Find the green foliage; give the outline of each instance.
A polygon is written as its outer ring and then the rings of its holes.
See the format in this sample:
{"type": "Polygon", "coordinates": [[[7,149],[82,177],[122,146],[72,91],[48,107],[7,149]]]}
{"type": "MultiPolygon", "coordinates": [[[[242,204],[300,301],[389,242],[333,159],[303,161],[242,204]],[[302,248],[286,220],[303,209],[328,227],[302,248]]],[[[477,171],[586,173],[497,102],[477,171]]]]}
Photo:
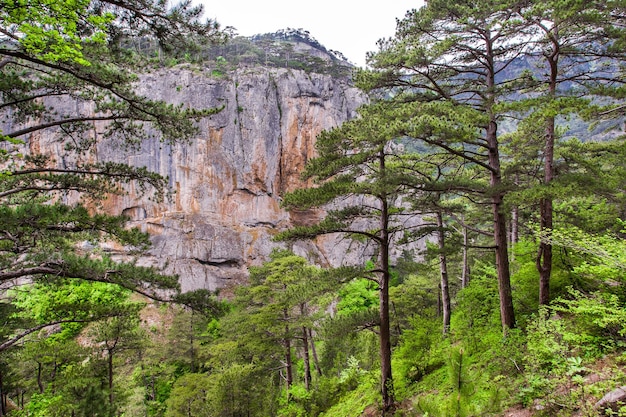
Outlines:
{"type": "Polygon", "coordinates": [[[23,2],[3,2],[0,14],[0,21],[3,27],[9,29],[27,53],[40,56],[42,60],[53,63],[60,62],[75,62],[82,65],[90,65],[82,53],[83,43],[104,43],[106,39],[106,28],[115,18],[115,14],[104,11],[100,14],[95,14],[90,10],[90,0],[80,1],[48,1],[43,3],[38,7],[32,7],[23,2]]]}
{"type": "Polygon", "coordinates": [[[66,416],[71,413],[72,409],[70,405],[66,403],[65,399],[60,394],[55,396],[42,394],[34,394],[27,406],[22,414],[23,416],[34,417],[59,417],[66,416]]]}
{"type": "Polygon", "coordinates": [[[583,355],[597,356],[603,353],[610,352],[617,348],[626,347],[626,312],[623,308],[623,302],[614,294],[599,292],[586,295],[571,288],[569,297],[556,300],[553,306],[554,311],[571,316],[572,334],[567,337],[569,341],[575,344],[583,355]]]}
{"type": "Polygon", "coordinates": [[[557,317],[551,317],[546,308],[541,308],[535,319],[529,323],[528,329],[527,352],[526,361],[530,370],[534,373],[541,373],[546,375],[552,372],[558,372],[564,370],[571,347],[565,334],[566,330],[565,324],[563,320],[557,317]]]}
{"type": "Polygon", "coordinates": [[[375,378],[373,375],[369,378],[363,380],[356,389],[348,392],[334,405],[318,416],[323,417],[341,416],[352,417],[357,417],[362,415],[365,409],[379,402],[378,398],[379,394],[377,393],[379,389],[374,382],[375,378]]]}
{"type": "Polygon", "coordinates": [[[554,230],[549,236],[540,236],[540,238],[549,240],[554,244],[570,249],[581,255],[586,256],[573,269],[574,273],[586,279],[607,283],[623,281],[623,271],[626,267],[626,248],[622,239],[609,233],[599,235],[587,233],[576,227],[570,227],[554,230]]]}
{"type": "Polygon", "coordinates": [[[13,304],[22,310],[21,314],[26,315],[39,323],[45,323],[49,321],[62,319],[70,315],[78,320],[88,318],[92,315],[115,312],[123,313],[122,309],[127,301],[130,291],[118,286],[99,282],[95,283],[80,282],[68,280],[64,283],[59,283],[55,285],[40,283],[28,287],[27,291],[15,291],[13,304]]]}
{"type": "MultiPolygon", "coordinates": [[[[3,39],[0,46],[0,106],[9,123],[2,124],[0,160],[0,283],[2,287],[0,347],[2,366],[12,361],[7,374],[3,368],[2,394],[5,399],[8,390],[25,404],[21,416],[107,416],[147,409],[137,398],[144,390],[133,385],[131,375],[139,354],[147,347],[146,333],[139,329],[138,311],[146,304],[128,301],[129,290],[155,298],[171,298],[180,290],[177,277],[160,274],[156,268],[137,267],[131,256],[146,250],[150,243],[147,234],[126,227],[127,217],[101,214],[102,202],[112,194],[122,195],[130,188],[159,202],[165,198],[167,179],[144,168],[102,160],[98,150],[102,141],[124,150],[138,147],[142,141],[155,136],[169,142],[188,139],[197,132],[196,121],[217,109],[187,109],[136,94],[137,71],[144,69],[145,61],[132,58],[130,51],[122,46],[124,39],[141,35],[159,42],[161,48],[190,46],[200,35],[205,43],[223,37],[214,21],[199,22],[201,9],[185,1],[171,8],[162,0],[109,2],[83,0],[30,2],[6,0],[0,2],[0,22],[3,39]],[[102,247],[105,242],[127,249],[130,261],[115,263],[102,247]],[[35,146],[42,131],[56,143],[48,152],[45,146],[35,146]]],[[[184,301],[209,311],[212,306],[205,297],[187,296],[184,301]]]]}
{"type": "Polygon", "coordinates": [[[488,350],[496,340],[501,340],[502,335],[495,335],[491,332],[499,322],[499,305],[496,280],[492,266],[482,265],[483,271],[476,271],[474,276],[468,287],[459,292],[457,299],[457,314],[453,314],[451,322],[451,331],[458,339],[463,341],[468,353],[472,354],[478,351],[488,350]]]}
{"type": "Polygon", "coordinates": [[[413,384],[420,381],[424,376],[431,373],[444,365],[443,354],[443,349],[445,349],[446,343],[442,341],[441,322],[437,319],[432,319],[416,316],[410,322],[410,327],[403,332],[394,356],[396,373],[398,380],[403,382],[397,384],[397,390],[401,393],[403,389],[407,389],[413,384]]]}
{"type": "Polygon", "coordinates": [[[206,417],[210,416],[207,406],[208,375],[190,373],[183,376],[177,380],[167,401],[167,417],[182,417],[191,415],[199,417],[206,417]]]}
{"type": "Polygon", "coordinates": [[[310,238],[340,232],[358,244],[373,243],[379,256],[363,267],[321,270],[288,251],[275,250],[267,263],[250,269],[250,285],[238,289],[228,306],[207,290],[178,295],[177,279],[131,263],[114,263],[99,246],[110,239],[134,252],[146,249],[148,236],[125,227],[125,218],[98,214],[98,203],[109,193],[122,194],[130,184],[160,200],[165,179],[148,171],[111,163],[87,164],[97,146],[90,132],[94,121],[105,126],[104,138],[132,149],[153,134],[166,141],[190,138],[197,131],[194,121],[217,110],[188,110],[136,95],[134,71],[152,55],[158,66],[203,61],[215,77],[225,77],[237,65],[265,65],[325,73],[346,73],[338,62],[307,58],[294,50],[293,41],[315,44],[297,31],[194,48],[193,41],[220,38],[213,21],[201,24],[189,2],[167,10],[163,1],[109,3],[46,1],[38,5],[0,0],[0,17],[7,40],[1,45],[0,88],[2,107],[11,110],[12,124],[2,135],[0,186],[0,282],[4,287],[27,276],[33,282],[4,293],[0,305],[0,363],[4,394],[27,394],[23,416],[109,416],[118,414],[157,416],[357,416],[378,411],[381,357],[377,333],[357,330],[380,328],[380,289],[389,289],[394,396],[414,409],[398,411],[397,415],[424,413],[431,416],[499,415],[510,403],[542,404],[544,416],[589,412],[588,400],[624,383],[623,371],[601,386],[589,387],[584,376],[595,358],[616,356],[622,367],[626,338],[623,224],[614,221],[623,216],[626,143],[621,139],[594,142],[571,115],[601,119],[622,112],[624,89],[611,87],[622,83],[612,61],[595,58],[608,50],[620,59],[625,36],[605,10],[622,11],[622,5],[611,1],[604,9],[590,3],[553,1],[468,3],[434,0],[400,20],[396,39],[380,42],[381,52],[371,56],[372,71],[359,72],[357,82],[376,94],[355,120],[318,136],[317,154],[302,175],[316,186],[284,195],[284,206],[291,209],[324,207],[326,216],[320,223],[279,233],[278,239],[310,238]],[[498,275],[488,248],[493,246],[484,204],[503,198],[495,213],[515,212],[520,235],[511,257],[513,293],[519,328],[501,332],[498,275]],[[431,213],[443,213],[446,248],[427,244],[417,266],[408,251],[397,261],[384,251],[427,237],[439,228],[429,224],[431,213]],[[63,167],[50,155],[26,154],[24,138],[49,125],[57,129],[63,148],[63,167]],[[127,302],[130,289],[157,299],[166,296],[194,310],[159,309],[161,324],[140,325],[141,304],[127,302]],[[453,309],[450,333],[443,338],[439,315],[438,264],[440,253],[448,255],[453,309]],[[552,305],[538,308],[537,250],[541,242],[554,248],[551,279],[552,305]],[[558,74],[574,84],[561,83],[549,94],[543,63],[554,45],[545,40],[565,41],[558,74]],[[469,234],[471,281],[464,289],[456,285],[461,231],[469,234]],[[93,114],[60,113],[43,105],[45,95],[66,97],[93,108],[93,114]],[[545,184],[546,123],[556,119],[555,181],[545,184]],[[538,202],[553,201],[554,225],[533,232],[538,202]],[[58,203],[73,191],[82,194],[84,204],[69,207],[58,203]],[[529,68],[519,68],[518,56],[532,63],[529,68]],[[306,368],[314,370],[306,388],[304,377],[306,368]],[[567,61],[565,55],[581,53],[579,60],[567,61]],[[487,126],[499,133],[487,141],[487,126]],[[289,388],[285,383],[287,370],[294,376],[289,388]],[[559,38],[548,36],[557,27],[559,38]]]}
{"type": "Polygon", "coordinates": [[[378,305],[378,291],[376,283],[374,281],[366,279],[358,279],[348,283],[341,288],[338,293],[339,302],[337,304],[337,314],[342,315],[349,315],[357,312],[374,308],[378,305]]]}

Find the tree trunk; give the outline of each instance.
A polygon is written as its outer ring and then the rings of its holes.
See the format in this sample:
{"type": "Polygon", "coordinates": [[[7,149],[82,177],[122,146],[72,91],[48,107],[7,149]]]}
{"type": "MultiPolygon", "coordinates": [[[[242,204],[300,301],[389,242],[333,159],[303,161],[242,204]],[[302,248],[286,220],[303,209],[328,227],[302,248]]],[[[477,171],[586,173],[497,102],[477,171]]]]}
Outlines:
{"type": "Polygon", "coordinates": [[[490,186],[492,194],[491,201],[494,223],[494,229],[495,257],[498,282],[501,319],[504,335],[510,329],[515,327],[515,321],[510,280],[510,274],[508,252],[507,227],[503,201],[505,193],[502,189],[502,183],[496,117],[492,110],[495,103],[495,79],[494,52],[492,48],[492,40],[488,39],[486,47],[486,54],[489,72],[487,76],[488,98],[486,109],[490,120],[486,130],[486,139],[488,150],[488,161],[490,169],[490,186]]]}
{"type": "MultiPolygon", "coordinates": [[[[552,198],[546,197],[540,201],[540,240],[537,261],[537,267],[539,274],[539,305],[547,305],[550,301],[550,281],[552,266],[552,245],[546,238],[551,232],[553,225],[553,213],[552,198]]],[[[553,176],[551,172],[553,169],[553,159],[554,143],[546,139],[545,160],[545,175],[544,184],[547,185],[552,181],[553,176]]],[[[548,122],[554,127],[554,118],[548,122]]]]}
{"type": "Polygon", "coordinates": [[[308,340],[308,333],[307,328],[303,326],[302,328],[303,346],[304,375],[305,383],[305,388],[308,392],[310,390],[311,376],[310,357],[309,353],[308,340]]]}
{"type": "MultiPolygon", "coordinates": [[[[308,337],[309,333],[307,327],[302,325],[302,337],[304,369],[305,389],[309,392],[312,378],[311,373],[311,369],[308,337]]],[[[300,312],[302,317],[306,317],[305,316],[307,312],[307,307],[305,302],[300,305],[300,312]]]]}
{"type": "Polygon", "coordinates": [[[463,246],[462,255],[463,259],[462,260],[463,265],[462,268],[461,287],[466,288],[469,284],[470,279],[469,256],[468,252],[469,246],[469,240],[468,231],[467,227],[463,226],[463,246]]]}
{"type": "Polygon", "coordinates": [[[504,333],[507,333],[508,329],[515,327],[515,323],[510,280],[510,274],[508,256],[508,248],[506,224],[506,219],[503,210],[503,192],[497,191],[501,186],[500,164],[496,131],[497,127],[495,121],[491,121],[487,130],[487,138],[489,145],[489,162],[492,169],[491,173],[490,184],[493,191],[493,195],[491,199],[494,222],[494,242],[496,247],[495,256],[498,281],[500,305],[501,321],[504,333]]]}
{"type": "MultiPolygon", "coordinates": [[[[550,281],[552,266],[552,246],[548,238],[553,227],[553,204],[551,196],[545,195],[540,202],[540,240],[538,253],[536,261],[537,267],[539,274],[539,305],[547,305],[550,300],[550,281]]],[[[556,134],[555,127],[555,118],[552,116],[548,116],[546,122],[544,152],[544,178],[543,185],[547,188],[554,179],[555,175],[554,160],[554,151],[556,134]]],[[[550,69],[549,92],[550,99],[554,99],[556,95],[556,89],[557,85],[559,52],[558,33],[555,28],[552,39],[553,47],[551,54],[546,56],[550,69]]]]}
{"type": "Polygon", "coordinates": [[[37,385],[39,389],[39,393],[42,394],[44,393],[44,387],[42,379],[42,363],[38,362],[37,379],[37,385]]]}
{"type": "Polygon", "coordinates": [[[192,309],[190,316],[189,330],[190,334],[189,336],[190,358],[190,364],[191,372],[194,373],[196,372],[195,361],[194,337],[194,313],[192,309]]]}
{"type": "MultiPolygon", "coordinates": [[[[389,294],[390,271],[389,252],[390,241],[389,230],[389,214],[387,197],[383,194],[380,198],[381,207],[380,216],[380,248],[379,259],[380,263],[379,290],[379,316],[380,320],[379,327],[380,352],[381,368],[381,386],[383,405],[383,416],[388,415],[392,415],[395,407],[394,389],[393,384],[391,361],[390,311],[389,294]]],[[[379,165],[381,175],[385,176],[385,156],[384,151],[381,151],[379,157],[379,165]]]]}
{"type": "MultiPolygon", "coordinates": [[[[512,245],[517,243],[519,240],[519,209],[517,205],[512,208],[511,213],[511,223],[510,228],[511,230],[510,241],[512,245]]],[[[519,173],[515,174],[514,184],[519,187],[519,173]]]]}
{"type": "Polygon", "coordinates": [[[441,285],[441,296],[443,320],[443,334],[446,335],[449,333],[450,323],[451,307],[447,267],[447,261],[445,251],[445,239],[443,217],[439,210],[436,215],[437,217],[438,239],[440,267],[441,285]]]}
{"type": "Polygon", "coordinates": [[[109,392],[108,396],[109,404],[112,408],[114,399],[113,396],[113,351],[111,350],[107,350],[107,354],[108,374],[108,388],[109,392]]]}
{"type": "Polygon", "coordinates": [[[383,416],[393,411],[395,401],[394,397],[391,361],[390,319],[389,310],[389,276],[388,272],[383,272],[380,283],[379,299],[380,305],[380,329],[379,333],[380,347],[381,373],[382,394],[383,400],[383,416]]]}
{"type": "Polygon", "coordinates": [[[509,269],[508,249],[506,235],[506,219],[504,215],[498,212],[503,203],[494,201],[493,205],[494,217],[494,235],[496,247],[496,269],[498,273],[498,292],[500,299],[500,320],[502,323],[502,329],[504,333],[515,327],[515,316],[513,308],[513,295],[511,289],[511,277],[509,269]]]}
{"type": "Polygon", "coordinates": [[[437,288],[437,318],[441,317],[443,308],[442,307],[442,297],[441,282],[439,282],[437,288]]]}
{"type": "MultiPolygon", "coordinates": [[[[287,398],[287,402],[289,403],[291,399],[291,395],[289,391],[292,386],[293,382],[293,376],[292,369],[293,367],[291,355],[291,341],[289,337],[289,327],[287,323],[285,326],[285,337],[283,340],[285,351],[286,380],[287,398]]],[[[288,318],[288,313],[286,309],[283,312],[285,320],[288,318]]]]}
{"type": "MultiPolygon", "coordinates": [[[[516,204],[511,210],[510,215],[511,215],[509,231],[509,242],[511,246],[517,243],[519,239],[519,209],[516,204]]],[[[517,187],[519,187],[519,173],[515,173],[513,184],[517,187]]]]}
{"type": "Polygon", "coordinates": [[[0,367],[0,416],[5,416],[6,414],[6,403],[4,390],[2,369],[0,367]]]}
{"type": "Polygon", "coordinates": [[[322,371],[320,366],[318,357],[313,336],[312,329],[308,329],[309,334],[309,338],[311,347],[311,351],[313,356],[313,360],[316,371],[318,374],[318,376],[322,376],[322,371]]]}
{"type": "Polygon", "coordinates": [[[502,211],[502,195],[497,195],[492,198],[492,206],[494,218],[494,239],[496,247],[496,266],[498,281],[498,285],[500,304],[501,321],[504,333],[507,334],[508,330],[515,327],[515,322],[510,276],[506,228],[506,219],[502,211]]]}
{"type": "Polygon", "coordinates": [[[510,240],[511,244],[516,244],[519,240],[519,210],[517,206],[511,210],[511,229],[510,240]]]}
{"type": "Polygon", "coordinates": [[[152,396],[151,400],[155,401],[157,397],[156,398],[156,393],[155,380],[154,375],[151,375],[151,381],[150,385],[151,389],[151,396],[152,396]]]}
{"type": "Polygon", "coordinates": [[[508,256],[508,246],[506,228],[506,219],[503,210],[503,192],[497,191],[501,186],[500,164],[497,137],[497,124],[492,119],[487,130],[487,139],[489,146],[489,164],[492,169],[490,179],[490,184],[493,191],[493,195],[491,199],[494,222],[494,241],[496,248],[495,256],[498,281],[500,306],[501,320],[504,333],[507,333],[508,329],[515,327],[515,322],[510,279],[510,274],[508,256]]]}

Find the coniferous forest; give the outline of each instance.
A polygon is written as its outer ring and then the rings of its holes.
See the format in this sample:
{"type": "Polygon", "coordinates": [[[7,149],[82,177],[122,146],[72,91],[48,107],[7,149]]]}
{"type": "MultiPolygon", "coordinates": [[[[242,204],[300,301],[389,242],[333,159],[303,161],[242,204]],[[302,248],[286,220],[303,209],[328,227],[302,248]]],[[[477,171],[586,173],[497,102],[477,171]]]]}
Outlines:
{"type": "Polygon", "coordinates": [[[624,125],[626,86],[626,3],[621,0],[434,0],[398,19],[397,30],[368,55],[368,68],[352,70],[337,52],[328,52],[305,32],[293,30],[246,39],[201,18],[202,9],[186,1],[170,8],[165,0],[0,1],[0,321],[0,416],[32,417],[457,416],[626,416],[626,148],[624,125]],[[300,173],[306,186],[281,196],[286,211],[323,213],[316,221],[276,232],[272,254],[262,265],[250,267],[248,282],[222,295],[205,290],[182,292],[178,278],[132,260],[151,245],[148,234],[126,227],[127,217],[108,214],[101,202],[130,185],[159,202],[168,192],[167,179],[146,169],[89,158],[97,146],[89,126],[104,126],[102,139],[131,150],[156,131],[171,143],[192,140],[201,119],[219,113],[220,108],[193,109],[143,97],[134,87],[138,75],[154,67],[172,67],[182,63],[211,68],[213,77],[222,78],[239,65],[275,66],[350,78],[370,99],[355,118],[316,137],[316,155],[300,173]],[[331,234],[367,248],[372,255],[359,263],[332,268],[289,251],[293,242],[319,239],[331,234]],[[63,156],[22,151],[29,134],[57,128],[63,156]],[[95,107],[88,117],[44,105],[51,96],[90,102],[95,107]],[[289,42],[296,39],[332,55],[326,60],[295,52],[289,42]],[[126,261],[113,260],[103,246],[112,242],[126,249],[126,261]],[[60,167],[54,158],[72,160],[60,167]]]}

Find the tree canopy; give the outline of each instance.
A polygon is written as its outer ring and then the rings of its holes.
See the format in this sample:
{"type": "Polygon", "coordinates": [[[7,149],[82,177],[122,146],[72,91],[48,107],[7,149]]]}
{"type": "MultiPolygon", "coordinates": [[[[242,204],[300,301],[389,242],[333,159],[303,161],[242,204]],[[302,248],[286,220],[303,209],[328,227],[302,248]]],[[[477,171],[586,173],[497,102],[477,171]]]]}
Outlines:
{"type": "MultiPolygon", "coordinates": [[[[102,213],[102,199],[132,186],[157,199],[166,197],[165,179],[144,169],[98,159],[98,141],[110,141],[130,149],[148,139],[175,142],[193,138],[197,120],[220,109],[185,109],[139,95],[134,88],[146,57],[129,45],[141,38],[176,56],[195,51],[194,42],[217,42],[225,37],[214,21],[200,22],[198,9],[187,2],[169,9],[164,0],[41,2],[35,7],[27,2],[0,0],[0,97],[0,318],[0,415],[59,416],[345,416],[378,415],[443,416],[499,415],[524,406],[537,415],[619,415],[621,404],[599,399],[623,383],[626,341],[624,216],[626,142],[624,138],[624,1],[431,0],[399,19],[395,37],[379,41],[379,50],[369,56],[370,68],[356,72],[355,81],[371,100],[358,111],[358,117],[318,135],[315,154],[301,175],[307,186],[281,196],[284,209],[311,212],[305,223],[276,232],[276,248],[266,261],[250,267],[249,282],[233,290],[224,304],[207,291],[179,294],[177,278],[131,262],[114,262],[103,243],[116,242],[130,259],[149,245],[148,235],[126,228],[125,218],[102,213]],[[360,251],[355,265],[313,266],[324,250],[343,250],[360,251]],[[322,240],[328,235],[351,242],[311,253],[293,242],[300,239],[322,240]],[[42,131],[63,145],[51,152],[39,142],[42,131]]],[[[236,50],[232,62],[219,55],[220,71],[227,71],[226,63],[262,60],[250,42],[239,39],[209,52],[236,50]]],[[[292,44],[274,44],[274,35],[256,38],[280,65],[291,66],[292,44]]],[[[293,37],[317,46],[305,32],[278,33],[287,42],[293,37]]]]}
{"type": "MultiPolygon", "coordinates": [[[[167,192],[166,179],[146,169],[99,159],[97,155],[98,140],[115,141],[122,147],[137,146],[143,139],[156,134],[160,140],[171,142],[188,140],[197,130],[195,121],[219,111],[215,109],[186,109],[136,94],[137,71],[141,71],[141,59],[134,59],[123,46],[124,40],[134,36],[153,36],[165,48],[181,48],[198,40],[219,43],[225,36],[214,21],[200,21],[202,9],[186,1],[169,9],[165,1],[47,1],[39,3],[6,1],[0,3],[0,283],[3,294],[11,287],[23,292],[30,285],[44,285],[51,291],[65,287],[67,280],[113,284],[156,299],[174,300],[179,292],[178,277],[164,275],[154,268],[141,267],[132,262],[114,262],[99,244],[113,241],[126,248],[131,257],[149,247],[148,235],[126,227],[127,218],[100,212],[99,203],[109,195],[124,193],[125,186],[132,183],[141,192],[162,200],[167,192]],[[48,147],[39,142],[43,131],[62,146],[48,147]]],[[[14,321],[15,329],[3,335],[2,350],[7,349],[38,330],[63,323],[94,321],[104,317],[112,317],[113,313],[76,314],[83,308],[75,304],[65,308],[57,305],[58,315],[38,320],[31,328],[14,321]]],[[[11,303],[14,298],[3,295],[1,303],[11,303]]],[[[188,294],[183,301],[192,300],[188,294]]]]}

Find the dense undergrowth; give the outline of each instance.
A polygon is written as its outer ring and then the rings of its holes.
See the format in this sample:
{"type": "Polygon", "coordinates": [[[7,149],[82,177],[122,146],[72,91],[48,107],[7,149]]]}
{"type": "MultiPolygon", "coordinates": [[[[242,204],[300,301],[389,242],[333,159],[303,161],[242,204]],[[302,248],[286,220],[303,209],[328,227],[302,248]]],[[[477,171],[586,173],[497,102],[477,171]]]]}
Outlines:
{"type": "MultiPolygon", "coordinates": [[[[252,270],[250,286],[238,288],[226,303],[226,312],[219,319],[164,305],[145,305],[123,292],[105,296],[104,304],[114,303],[127,313],[99,324],[81,325],[75,323],[50,338],[48,332],[30,340],[22,349],[11,350],[2,363],[4,391],[17,409],[8,415],[23,416],[62,416],[71,409],[75,416],[282,416],[381,416],[378,344],[375,321],[377,290],[371,281],[359,279],[340,280],[287,251],[276,251],[268,263],[252,270]],[[107,359],[112,357],[112,384],[108,385],[107,359]],[[292,373],[288,384],[287,369],[292,373]]],[[[626,295],[621,280],[623,243],[617,239],[594,242],[595,254],[560,246],[555,263],[552,304],[538,307],[536,270],[532,266],[532,242],[521,242],[514,248],[513,280],[518,327],[503,334],[499,316],[497,284],[492,263],[477,261],[473,266],[471,283],[465,288],[454,285],[453,310],[450,332],[444,337],[439,313],[436,265],[428,256],[417,264],[407,256],[396,265],[392,290],[393,370],[397,416],[499,416],[507,410],[525,411],[527,416],[570,416],[625,415],[618,405],[604,412],[593,406],[606,393],[626,383],[626,312],[623,307],[626,295]]],[[[43,291],[26,294],[21,305],[34,314],[45,314],[32,306],[57,305],[53,293],[43,291]]],[[[107,289],[97,289],[90,299],[97,304],[107,289]]]]}
{"type": "MultiPolygon", "coordinates": [[[[595,408],[594,404],[607,393],[626,383],[626,317],[623,286],[617,282],[603,280],[601,275],[585,273],[594,264],[579,253],[573,255],[562,248],[559,269],[555,271],[553,290],[555,297],[550,306],[538,308],[536,281],[530,258],[523,255],[530,245],[521,243],[517,248],[514,279],[515,301],[520,325],[503,336],[500,326],[495,272],[484,266],[468,287],[457,292],[449,336],[442,336],[440,320],[435,313],[425,317],[423,310],[413,316],[407,329],[400,334],[394,352],[394,376],[399,407],[395,415],[410,416],[476,416],[503,415],[505,410],[526,409],[527,415],[542,416],[567,416],[626,415],[626,409],[619,404],[608,410],[595,408]]],[[[377,388],[371,381],[376,378],[376,372],[364,374],[358,389],[346,395],[323,415],[360,416],[364,411],[362,399],[375,394],[377,388]]],[[[414,277],[396,287],[399,292],[408,292],[414,277]]],[[[594,265],[611,271],[607,259],[594,265]]],[[[378,409],[370,405],[367,415],[380,415],[378,409]]]]}

